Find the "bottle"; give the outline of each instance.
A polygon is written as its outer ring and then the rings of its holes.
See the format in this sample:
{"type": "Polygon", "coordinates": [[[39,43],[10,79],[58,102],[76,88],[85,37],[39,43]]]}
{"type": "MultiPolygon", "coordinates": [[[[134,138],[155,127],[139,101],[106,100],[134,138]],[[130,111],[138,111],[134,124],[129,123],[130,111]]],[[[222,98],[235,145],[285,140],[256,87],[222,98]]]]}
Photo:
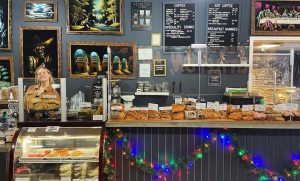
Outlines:
{"type": "Polygon", "coordinates": [[[102,104],[103,104],[102,85],[102,77],[103,79],[104,75],[98,73],[96,79],[95,78],[92,88],[93,86],[93,110],[96,111],[92,114],[97,115],[102,115],[103,113],[103,109],[102,104]]]}
{"type": "Polygon", "coordinates": [[[102,94],[102,79],[104,76],[100,74],[99,73],[93,83],[93,100],[94,104],[97,103],[101,102],[102,100],[103,95],[102,94]]]}

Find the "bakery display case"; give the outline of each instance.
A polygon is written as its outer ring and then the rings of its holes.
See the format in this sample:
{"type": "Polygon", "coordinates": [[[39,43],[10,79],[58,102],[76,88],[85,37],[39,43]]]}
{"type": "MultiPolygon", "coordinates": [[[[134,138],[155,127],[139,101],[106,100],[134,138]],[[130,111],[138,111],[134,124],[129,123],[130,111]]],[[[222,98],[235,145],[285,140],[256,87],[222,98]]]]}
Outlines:
{"type": "Polygon", "coordinates": [[[299,103],[299,86],[300,88],[299,79],[299,73],[300,59],[299,52],[300,38],[294,37],[263,37],[251,37],[250,40],[251,45],[250,54],[251,60],[250,58],[251,67],[249,73],[249,91],[257,94],[264,97],[266,104],[276,104],[299,103]]]}
{"type": "Polygon", "coordinates": [[[68,180],[72,181],[79,180],[92,181],[101,180],[102,166],[101,167],[102,151],[102,127],[70,127],[48,126],[46,127],[22,127],[15,141],[14,147],[11,158],[13,159],[12,171],[10,176],[10,180],[17,181],[55,181],[68,180]]]}

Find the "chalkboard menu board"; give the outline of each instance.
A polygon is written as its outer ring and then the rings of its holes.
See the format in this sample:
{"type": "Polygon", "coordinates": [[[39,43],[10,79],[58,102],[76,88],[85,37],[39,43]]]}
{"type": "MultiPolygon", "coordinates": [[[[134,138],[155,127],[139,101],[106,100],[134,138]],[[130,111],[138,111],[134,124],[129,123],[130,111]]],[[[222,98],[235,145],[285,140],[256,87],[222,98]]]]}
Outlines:
{"type": "Polygon", "coordinates": [[[229,4],[211,3],[213,4],[209,4],[208,11],[208,20],[207,39],[207,43],[208,47],[214,47],[233,46],[237,46],[238,37],[239,25],[239,4],[229,4]]]}
{"type": "Polygon", "coordinates": [[[164,52],[183,52],[187,48],[183,46],[189,46],[195,42],[195,3],[164,3],[163,6],[164,10],[163,27],[164,29],[163,34],[164,52]]]}

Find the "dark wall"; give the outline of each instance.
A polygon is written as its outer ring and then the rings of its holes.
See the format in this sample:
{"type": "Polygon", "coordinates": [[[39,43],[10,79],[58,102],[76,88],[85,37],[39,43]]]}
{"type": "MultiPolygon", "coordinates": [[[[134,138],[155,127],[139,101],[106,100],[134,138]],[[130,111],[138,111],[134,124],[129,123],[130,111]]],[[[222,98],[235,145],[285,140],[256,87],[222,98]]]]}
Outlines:
{"type": "MultiPolygon", "coordinates": [[[[152,31],[131,31],[131,19],[130,15],[131,11],[131,4],[132,0],[123,0],[123,15],[124,33],[122,36],[102,35],[74,35],[66,34],[66,12],[65,5],[63,0],[58,0],[58,23],[34,22],[25,22],[23,12],[23,1],[16,0],[12,0],[12,51],[8,52],[0,52],[1,56],[13,56],[15,67],[15,77],[16,81],[20,74],[20,41],[19,30],[21,26],[52,26],[61,27],[62,31],[62,65],[63,77],[67,77],[68,67],[67,43],[71,41],[109,42],[127,42],[132,41],[136,42],[138,46],[150,46],[151,33],[162,33],[163,30],[162,25],[163,24],[162,19],[163,16],[162,7],[163,2],[192,2],[196,4],[196,43],[206,43],[206,39],[207,9],[208,3],[218,1],[198,0],[189,1],[183,0],[151,0],[153,13],[152,14],[152,31]]],[[[245,87],[248,77],[248,70],[241,71],[237,68],[230,69],[226,68],[222,69],[222,83],[221,87],[207,87],[207,72],[208,68],[203,69],[200,75],[198,68],[192,73],[183,72],[175,67],[173,63],[179,59],[179,63],[183,63],[185,56],[184,54],[177,54],[173,55],[165,54],[160,54],[160,58],[167,58],[167,77],[161,78],[152,77],[152,81],[160,82],[167,80],[170,84],[169,86],[170,90],[172,81],[177,82],[176,87],[176,91],[179,91],[179,82],[181,79],[183,90],[182,88],[182,93],[187,93],[187,96],[194,96],[200,94],[213,94],[206,97],[210,100],[220,99],[225,87],[245,87]],[[199,83],[201,88],[199,91],[199,83]]],[[[240,23],[239,42],[243,44],[249,39],[250,31],[250,9],[251,0],[226,0],[218,2],[231,3],[240,3],[240,23]]],[[[127,86],[122,87],[122,91],[131,93],[135,91],[137,79],[133,81],[122,81],[127,86]]],[[[72,95],[81,88],[72,84],[68,89],[68,96],[72,95]]],[[[85,80],[85,84],[92,84],[92,79],[89,83],[85,80]]],[[[141,78],[140,80],[146,80],[141,78]]]]}

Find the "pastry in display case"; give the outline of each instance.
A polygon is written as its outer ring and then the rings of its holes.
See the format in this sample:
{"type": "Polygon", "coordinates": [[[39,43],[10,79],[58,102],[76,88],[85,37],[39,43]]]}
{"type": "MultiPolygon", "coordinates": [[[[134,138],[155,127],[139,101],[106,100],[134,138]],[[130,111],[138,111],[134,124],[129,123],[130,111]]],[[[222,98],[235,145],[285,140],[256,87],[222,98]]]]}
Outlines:
{"type": "Polygon", "coordinates": [[[17,181],[47,181],[76,180],[96,181],[100,180],[102,170],[101,161],[102,157],[100,149],[102,149],[101,143],[102,135],[102,127],[69,127],[50,126],[46,127],[22,127],[18,136],[15,142],[13,156],[13,166],[9,167],[13,170],[10,174],[10,180],[17,181]]]}

